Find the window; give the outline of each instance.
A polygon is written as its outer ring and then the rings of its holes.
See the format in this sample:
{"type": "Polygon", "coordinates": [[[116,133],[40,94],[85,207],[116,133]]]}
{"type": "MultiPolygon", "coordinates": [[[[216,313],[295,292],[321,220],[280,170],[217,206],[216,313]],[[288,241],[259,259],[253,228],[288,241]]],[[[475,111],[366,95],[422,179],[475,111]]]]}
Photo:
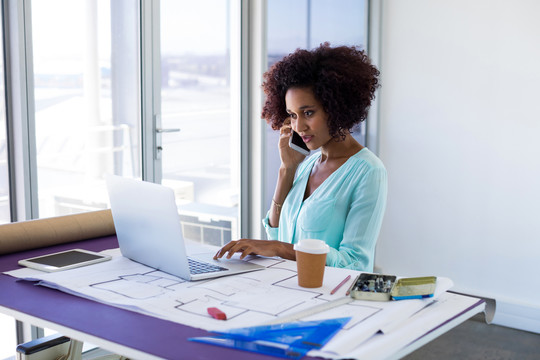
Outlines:
{"type": "Polygon", "coordinates": [[[119,1],[50,0],[32,2],[32,21],[35,111],[35,127],[39,208],[40,218],[108,208],[108,199],[103,179],[105,174],[116,174],[131,177],[140,177],[140,84],[138,1],[119,1]]]}
{"type": "Polygon", "coordinates": [[[183,219],[183,226],[186,237],[220,245],[238,236],[239,162],[239,65],[239,40],[239,1],[206,0],[202,1],[161,1],[159,23],[161,38],[153,51],[161,51],[161,78],[154,82],[158,87],[161,82],[161,103],[155,119],[141,119],[141,105],[138,1],[93,1],[49,0],[32,3],[32,19],[36,142],[39,207],[39,218],[107,208],[108,204],[103,178],[110,173],[131,177],[142,177],[142,161],[141,128],[141,122],[155,121],[156,155],[154,159],[157,176],[145,176],[149,180],[159,182],[175,190],[183,219]],[[65,8],[62,14],[52,9],[65,8]]]}
{"type": "Polygon", "coordinates": [[[325,42],[329,42],[332,46],[345,45],[366,48],[367,38],[367,2],[355,0],[298,0],[293,2],[286,0],[273,0],[268,2],[267,19],[268,24],[267,35],[268,62],[269,66],[298,48],[311,49],[325,42]]]}
{"type": "Polygon", "coordinates": [[[220,246],[238,237],[240,158],[240,118],[239,114],[240,100],[239,80],[240,23],[239,1],[206,0],[192,1],[167,0],[161,2],[161,122],[162,163],[163,184],[173,187],[176,191],[184,236],[189,239],[220,246]]]}

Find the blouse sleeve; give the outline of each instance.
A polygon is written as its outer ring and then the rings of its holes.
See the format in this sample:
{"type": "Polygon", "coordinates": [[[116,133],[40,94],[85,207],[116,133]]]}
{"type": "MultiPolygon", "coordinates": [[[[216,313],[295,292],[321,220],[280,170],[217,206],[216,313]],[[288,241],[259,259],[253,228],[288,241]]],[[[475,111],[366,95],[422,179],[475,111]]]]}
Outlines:
{"type": "Polygon", "coordinates": [[[264,227],[266,231],[268,240],[278,240],[279,235],[279,227],[271,227],[269,223],[269,215],[270,213],[269,210],[266,216],[262,221],[264,227]]]}
{"type": "Polygon", "coordinates": [[[363,271],[373,271],[373,263],[375,247],[381,226],[386,204],[387,190],[387,174],[384,167],[378,167],[372,169],[363,176],[358,185],[353,191],[350,209],[347,215],[342,239],[338,249],[332,248],[327,256],[326,264],[329,266],[348,268],[363,271]]]}

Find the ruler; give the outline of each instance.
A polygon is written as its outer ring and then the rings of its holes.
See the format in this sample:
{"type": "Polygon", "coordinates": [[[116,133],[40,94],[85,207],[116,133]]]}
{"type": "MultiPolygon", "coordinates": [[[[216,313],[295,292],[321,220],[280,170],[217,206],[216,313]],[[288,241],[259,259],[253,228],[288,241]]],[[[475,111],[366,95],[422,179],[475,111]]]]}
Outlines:
{"type": "Polygon", "coordinates": [[[323,303],[300,311],[279,317],[264,323],[261,325],[271,325],[278,324],[295,321],[300,319],[306,317],[349,303],[355,300],[354,298],[347,296],[341,298],[323,303]]]}

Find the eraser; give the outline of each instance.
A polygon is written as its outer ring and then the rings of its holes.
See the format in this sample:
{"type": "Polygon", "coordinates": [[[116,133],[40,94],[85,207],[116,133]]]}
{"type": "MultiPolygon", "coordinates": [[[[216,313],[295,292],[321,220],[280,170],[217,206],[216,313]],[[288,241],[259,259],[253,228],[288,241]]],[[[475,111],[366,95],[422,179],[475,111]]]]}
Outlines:
{"type": "Polygon", "coordinates": [[[208,313],[214,318],[220,320],[227,320],[226,314],[217,308],[215,307],[210,307],[208,308],[207,309],[208,313]]]}

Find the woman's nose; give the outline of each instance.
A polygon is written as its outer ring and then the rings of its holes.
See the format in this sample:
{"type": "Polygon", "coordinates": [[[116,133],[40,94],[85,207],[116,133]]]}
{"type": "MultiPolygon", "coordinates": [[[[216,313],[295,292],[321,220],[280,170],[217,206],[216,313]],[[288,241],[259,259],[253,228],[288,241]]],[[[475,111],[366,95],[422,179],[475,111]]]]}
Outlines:
{"type": "Polygon", "coordinates": [[[301,132],[306,130],[307,129],[307,125],[305,121],[302,117],[298,117],[296,122],[294,130],[297,132],[301,132]]]}

